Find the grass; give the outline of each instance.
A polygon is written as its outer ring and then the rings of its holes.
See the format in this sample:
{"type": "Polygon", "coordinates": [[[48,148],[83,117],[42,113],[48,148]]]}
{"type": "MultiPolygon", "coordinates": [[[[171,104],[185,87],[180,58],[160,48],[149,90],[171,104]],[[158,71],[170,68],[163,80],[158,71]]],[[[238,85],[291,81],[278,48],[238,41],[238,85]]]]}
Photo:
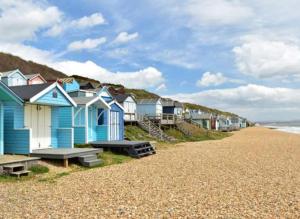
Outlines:
{"type": "Polygon", "coordinates": [[[209,131],[199,131],[198,133],[191,135],[193,136],[188,136],[184,134],[180,131],[176,129],[167,129],[169,130],[165,130],[165,133],[175,138],[180,142],[192,142],[196,141],[215,140],[219,140],[230,136],[231,134],[223,132],[209,131]]]}
{"type": "MultiPolygon", "coordinates": [[[[232,134],[227,133],[214,131],[210,131],[200,128],[197,126],[190,124],[186,123],[184,128],[190,132],[191,136],[186,135],[180,131],[176,129],[173,128],[164,130],[165,133],[177,139],[178,140],[173,143],[183,142],[199,141],[210,140],[219,140],[229,136],[232,134]]],[[[141,140],[148,141],[157,141],[160,149],[162,145],[162,147],[165,148],[164,146],[172,144],[172,143],[168,143],[168,144],[161,142],[160,141],[160,140],[155,138],[148,135],[149,134],[137,126],[127,125],[129,126],[125,126],[125,137],[130,140],[133,141],[137,141],[141,140]]]]}
{"type": "Polygon", "coordinates": [[[57,179],[58,179],[65,176],[70,175],[70,172],[60,172],[62,173],[58,173],[53,176],[45,177],[46,178],[41,178],[37,181],[41,182],[44,182],[55,183],[57,179]]]}
{"type": "Polygon", "coordinates": [[[150,141],[155,141],[159,140],[155,138],[150,136],[149,135],[147,132],[137,126],[127,125],[129,126],[125,126],[125,138],[126,138],[132,141],[137,141],[141,140],[150,141]]]}
{"type": "Polygon", "coordinates": [[[114,153],[110,151],[105,151],[99,155],[99,158],[102,159],[103,163],[99,166],[108,166],[116,164],[120,164],[123,163],[128,162],[134,158],[132,158],[126,155],[118,154],[114,153]]]}
{"type": "Polygon", "coordinates": [[[75,144],[75,148],[91,148],[93,147],[89,144],[75,144]]]}
{"type": "Polygon", "coordinates": [[[42,174],[47,173],[49,172],[49,168],[47,166],[43,166],[43,165],[42,165],[39,164],[35,165],[30,168],[29,167],[29,171],[30,171],[34,174],[42,174]]]}

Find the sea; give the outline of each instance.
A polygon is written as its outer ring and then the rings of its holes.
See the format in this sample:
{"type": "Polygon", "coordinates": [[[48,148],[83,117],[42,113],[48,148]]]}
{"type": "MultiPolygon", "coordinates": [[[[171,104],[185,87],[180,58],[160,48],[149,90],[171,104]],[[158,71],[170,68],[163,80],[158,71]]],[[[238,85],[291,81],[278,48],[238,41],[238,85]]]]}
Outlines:
{"type": "Polygon", "coordinates": [[[300,121],[291,121],[287,122],[266,122],[259,124],[265,127],[271,128],[274,129],[285,132],[297,134],[300,134],[300,121]]]}

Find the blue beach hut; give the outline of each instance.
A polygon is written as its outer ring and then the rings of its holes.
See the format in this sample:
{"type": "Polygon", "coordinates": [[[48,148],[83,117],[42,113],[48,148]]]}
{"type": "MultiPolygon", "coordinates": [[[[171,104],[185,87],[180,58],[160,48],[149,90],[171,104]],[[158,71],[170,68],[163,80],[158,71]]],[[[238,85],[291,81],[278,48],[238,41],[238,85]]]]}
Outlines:
{"type": "Polygon", "coordinates": [[[73,148],[74,144],[73,115],[72,111],[77,105],[57,82],[41,84],[10,87],[10,90],[22,101],[21,104],[14,101],[5,102],[4,107],[4,153],[15,154],[29,154],[33,151],[38,149],[57,148],[73,148]]]}
{"type": "Polygon", "coordinates": [[[102,97],[108,104],[110,106],[110,110],[104,112],[103,117],[105,119],[101,120],[107,122],[109,127],[108,139],[106,140],[113,141],[119,141],[124,140],[124,110],[123,106],[118,103],[109,92],[107,87],[103,87],[98,93],[98,96],[102,97]]]}
{"type": "MultiPolygon", "coordinates": [[[[0,155],[3,155],[4,153],[4,106],[10,103],[21,106],[23,105],[23,100],[21,99],[7,87],[4,83],[0,81],[0,155]]],[[[17,134],[16,135],[17,137],[17,134]]]]}
{"type": "Polygon", "coordinates": [[[94,141],[105,141],[108,139],[109,127],[103,116],[105,112],[107,112],[111,107],[107,104],[105,100],[98,96],[88,97],[84,97],[73,97],[73,99],[77,105],[74,111],[74,133],[75,131],[74,140],[75,144],[87,144],[94,141]]]}

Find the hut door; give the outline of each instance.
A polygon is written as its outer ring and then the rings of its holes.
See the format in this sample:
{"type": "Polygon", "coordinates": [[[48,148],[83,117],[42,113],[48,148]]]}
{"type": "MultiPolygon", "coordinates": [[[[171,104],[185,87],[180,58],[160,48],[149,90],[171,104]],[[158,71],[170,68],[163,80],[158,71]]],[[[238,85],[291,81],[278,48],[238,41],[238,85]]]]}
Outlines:
{"type": "Polygon", "coordinates": [[[120,122],[119,121],[119,112],[115,112],[111,111],[110,114],[110,136],[111,136],[110,140],[120,140],[119,137],[120,122]]]}
{"type": "Polygon", "coordinates": [[[32,143],[31,147],[33,150],[36,149],[42,149],[51,147],[51,107],[49,106],[33,105],[29,104],[25,106],[25,119],[24,117],[25,128],[31,128],[32,130],[32,143]]]}

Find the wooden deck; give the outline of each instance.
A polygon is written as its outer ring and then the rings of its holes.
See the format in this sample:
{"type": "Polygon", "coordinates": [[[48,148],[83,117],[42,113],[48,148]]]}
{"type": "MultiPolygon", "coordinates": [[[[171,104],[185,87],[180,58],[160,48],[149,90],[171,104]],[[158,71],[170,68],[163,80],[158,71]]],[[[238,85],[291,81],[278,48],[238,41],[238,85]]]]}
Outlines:
{"type": "Polygon", "coordinates": [[[124,152],[131,156],[131,157],[138,158],[142,158],[140,157],[151,155],[156,153],[154,148],[149,141],[127,141],[123,140],[125,141],[97,141],[89,143],[93,146],[93,147],[98,148],[113,150],[120,152],[124,152]]]}
{"type": "Polygon", "coordinates": [[[98,154],[103,152],[103,149],[87,148],[77,148],[63,149],[65,148],[56,149],[52,148],[54,149],[43,149],[33,150],[33,152],[29,155],[32,157],[39,157],[45,159],[63,160],[64,162],[64,166],[67,167],[68,167],[68,159],[75,158],[77,158],[88,155],[98,154]]]}

